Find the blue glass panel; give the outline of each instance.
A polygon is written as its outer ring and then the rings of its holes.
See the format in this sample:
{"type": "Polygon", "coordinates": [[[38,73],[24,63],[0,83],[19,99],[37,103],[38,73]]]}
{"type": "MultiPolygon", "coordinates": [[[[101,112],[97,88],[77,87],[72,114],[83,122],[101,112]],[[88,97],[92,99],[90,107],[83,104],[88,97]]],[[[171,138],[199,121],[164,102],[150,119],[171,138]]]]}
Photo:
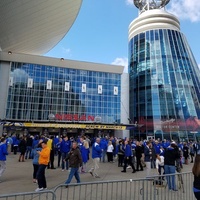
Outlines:
{"type": "MultiPolygon", "coordinates": [[[[110,107],[114,105],[116,108],[120,108],[120,81],[121,79],[119,74],[115,74],[73,69],[54,67],[23,63],[12,63],[11,70],[11,76],[14,76],[14,85],[9,90],[7,106],[7,119],[43,120],[47,120],[49,113],[57,114],[61,116],[64,115],[76,114],[81,115],[85,114],[90,116],[103,115],[107,116],[111,113],[108,109],[108,101],[111,101],[110,107]],[[27,88],[28,77],[33,77],[33,88],[27,88]],[[119,95],[113,98],[113,86],[117,86],[119,90],[119,95]],[[52,80],[52,85],[51,89],[47,90],[47,80],[52,80]],[[70,82],[70,86],[69,91],[65,91],[65,82],[70,82]],[[101,84],[103,88],[102,94],[98,94],[98,85],[101,84]],[[86,84],[86,92],[82,92],[82,83],[86,84]]],[[[111,123],[114,121],[105,117],[103,123],[111,123]]],[[[118,112],[113,111],[114,118],[117,118],[118,112]]]]}
{"type": "Polygon", "coordinates": [[[174,125],[167,126],[161,131],[167,135],[179,132],[179,136],[183,137],[185,134],[185,129],[191,130],[191,126],[187,127],[188,120],[192,120],[194,124],[193,116],[197,116],[199,121],[200,117],[199,96],[200,98],[200,72],[185,38],[182,33],[174,30],[161,29],[157,30],[146,31],[145,38],[143,33],[132,38],[129,43],[129,57],[131,60],[129,61],[130,73],[130,116],[139,123],[145,124],[142,130],[149,133],[154,131],[154,124],[162,130],[162,126],[160,120],[164,123],[169,121],[174,125]],[[145,41],[145,57],[143,57],[143,44],[145,41]],[[146,60],[144,66],[144,58],[146,60]]]}

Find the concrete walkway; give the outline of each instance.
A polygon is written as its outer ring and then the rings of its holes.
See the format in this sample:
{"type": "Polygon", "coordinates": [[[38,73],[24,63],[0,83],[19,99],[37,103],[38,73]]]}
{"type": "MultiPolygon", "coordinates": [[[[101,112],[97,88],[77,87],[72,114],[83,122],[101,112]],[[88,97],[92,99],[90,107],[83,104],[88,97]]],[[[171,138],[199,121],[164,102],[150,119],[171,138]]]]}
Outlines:
{"type": "MultiPolygon", "coordinates": [[[[11,154],[7,156],[7,167],[5,172],[0,179],[2,181],[0,184],[0,194],[6,194],[24,192],[31,192],[36,190],[37,184],[32,183],[32,178],[33,168],[31,159],[25,160],[25,162],[18,162],[18,158],[19,154],[15,155],[11,154]]],[[[144,171],[140,171],[133,174],[131,169],[127,169],[127,173],[121,173],[122,168],[117,166],[117,159],[115,163],[100,163],[100,168],[99,172],[100,178],[96,178],[92,177],[89,173],[80,174],[81,182],[88,182],[97,181],[133,179],[142,178],[146,177],[146,172],[144,167],[144,171]]],[[[69,171],[62,171],[60,167],[55,169],[47,169],[46,172],[47,185],[48,189],[52,189],[58,185],[64,183],[68,176],[69,171]]],[[[183,172],[187,172],[192,170],[193,163],[189,163],[189,165],[184,165],[183,172]]],[[[92,165],[92,161],[90,158],[87,169],[89,170],[92,165]]],[[[152,169],[152,175],[157,175],[156,169],[152,169]]],[[[57,165],[57,158],[55,155],[55,168],[57,165]]],[[[73,178],[72,183],[77,182],[73,178]]]]}

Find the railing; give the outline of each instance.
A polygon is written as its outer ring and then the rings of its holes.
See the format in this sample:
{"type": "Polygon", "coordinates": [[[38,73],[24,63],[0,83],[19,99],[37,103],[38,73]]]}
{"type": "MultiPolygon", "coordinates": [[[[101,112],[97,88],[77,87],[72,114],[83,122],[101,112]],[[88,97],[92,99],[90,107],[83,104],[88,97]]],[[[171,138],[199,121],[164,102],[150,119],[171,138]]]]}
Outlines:
{"type": "Polygon", "coordinates": [[[132,200],[130,199],[139,200],[195,200],[192,188],[193,180],[193,176],[191,172],[187,172],[185,173],[179,173],[168,175],[163,176],[163,181],[161,176],[154,176],[143,179],[137,179],[119,180],[109,181],[89,182],[77,184],[64,185],[59,185],[50,191],[44,191],[36,193],[24,193],[5,195],[0,195],[0,199],[11,200],[26,200],[24,199],[44,200],[48,199],[49,200],[95,200],[132,200]],[[171,179],[175,175],[175,179],[176,187],[177,191],[169,190],[168,188],[167,179],[171,179]]]}
{"type": "Polygon", "coordinates": [[[0,195],[0,199],[3,200],[56,200],[56,197],[54,192],[50,190],[43,190],[45,191],[37,192],[32,192],[20,193],[16,193],[10,194],[0,195]]]}

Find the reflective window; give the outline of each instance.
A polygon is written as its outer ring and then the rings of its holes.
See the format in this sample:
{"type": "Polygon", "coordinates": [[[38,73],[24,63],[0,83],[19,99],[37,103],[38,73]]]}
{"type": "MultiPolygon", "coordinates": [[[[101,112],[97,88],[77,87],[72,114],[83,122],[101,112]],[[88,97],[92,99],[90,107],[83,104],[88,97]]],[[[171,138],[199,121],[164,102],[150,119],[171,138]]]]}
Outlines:
{"type": "Polygon", "coordinates": [[[170,134],[171,136],[176,135],[180,137],[184,136],[191,131],[198,131],[200,127],[200,82],[200,71],[183,33],[173,30],[161,30],[152,30],[139,34],[132,38],[129,44],[129,53],[130,91],[130,116],[132,120],[144,126],[139,131],[142,133],[165,133],[166,136],[170,134]]]}
{"type": "Polygon", "coordinates": [[[100,116],[103,123],[111,123],[120,122],[120,113],[121,75],[119,74],[114,74],[103,72],[98,72],[83,70],[72,69],[38,65],[34,64],[20,63],[12,63],[10,75],[13,79],[13,83],[9,88],[7,104],[6,117],[8,119],[31,120],[48,120],[49,114],[54,114],[57,120],[72,121],[94,121],[96,116],[100,116]],[[27,86],[29,78],[33,80],[33,84],[29,87],[27,86]],[[98,93],[98,85],[102,85],[102,93],[98,93]],[[114,87],[118,87],[118,94],[114,96],[114,87]],[[66,91],[66,82],[69,82],[69,87],[66,91]]]}

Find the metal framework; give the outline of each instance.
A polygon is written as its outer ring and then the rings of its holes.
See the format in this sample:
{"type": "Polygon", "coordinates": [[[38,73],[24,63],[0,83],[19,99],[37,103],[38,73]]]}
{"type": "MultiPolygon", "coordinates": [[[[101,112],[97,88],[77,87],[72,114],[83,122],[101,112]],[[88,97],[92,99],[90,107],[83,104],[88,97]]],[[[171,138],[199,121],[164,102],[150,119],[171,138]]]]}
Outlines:
{"type": "Polygon", "coordinates": [[[158,9],[162,8],[169,3],[170,0],[133,0],[134,4],[140,11],[140,13],[147,11],[147,10],[158,9]]]}

